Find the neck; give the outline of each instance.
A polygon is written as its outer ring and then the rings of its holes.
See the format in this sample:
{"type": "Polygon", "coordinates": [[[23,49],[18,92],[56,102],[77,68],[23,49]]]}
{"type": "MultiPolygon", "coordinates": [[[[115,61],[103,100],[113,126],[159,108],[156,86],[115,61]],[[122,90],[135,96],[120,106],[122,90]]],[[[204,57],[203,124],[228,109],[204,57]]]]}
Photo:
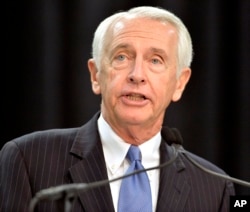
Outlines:
{"type": "Polygon", "coordinates": [[[160,127],[158,128],[152,129],[152,127],[149,128],[151,129],[147,129],[139,127],[129,127],[125,128],[114,129],[117,134],[127,143],[135,145],[139,145],[147,141],[157,134],[161,129],[160,127]]]}
{"type": "Polygon", "coordinates": [[[105,120],[119,137],[120,137],[127,143],[135,145],[139,145],[147,141],[157,134],[161,129],[162,125],[162,122],[156,123],[151,124],[147,126],[143,125],[139,125],[123,124],[117,123],[110,120],[106,117],[105,116],[103,117],[105,120]]]}

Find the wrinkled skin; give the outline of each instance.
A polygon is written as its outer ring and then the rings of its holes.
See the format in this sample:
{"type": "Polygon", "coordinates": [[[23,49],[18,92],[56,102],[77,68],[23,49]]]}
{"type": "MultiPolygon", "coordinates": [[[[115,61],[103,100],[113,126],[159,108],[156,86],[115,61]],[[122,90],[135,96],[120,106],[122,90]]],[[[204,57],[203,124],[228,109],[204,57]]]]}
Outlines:
{"type": "Polygon", "coordinates": [[[104,118],[116,133],[127,142],[133,144],[138,145],[146,141],[160,131],[163,121],[166,109],[172,101],[179,101],[191,74],[190,68],[186,67],[181,70],[181,74],[177,77],[177,34],[176,29],[172,25],[153,20],[142,18],[127,18],[119,21],[109,33],[108,48],[106,48],[102,63],[102,69],[98,71],[94,60],[90,59],[88,63],[92,84],[92,89],[95,94],[102,94],[102,99],[101,110],[104,118]]]}

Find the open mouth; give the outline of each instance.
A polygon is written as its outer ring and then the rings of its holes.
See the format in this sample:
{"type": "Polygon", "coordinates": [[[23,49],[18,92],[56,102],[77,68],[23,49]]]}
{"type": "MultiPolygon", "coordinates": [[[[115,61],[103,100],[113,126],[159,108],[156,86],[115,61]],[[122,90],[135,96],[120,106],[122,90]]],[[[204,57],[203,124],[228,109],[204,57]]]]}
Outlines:
{"type": "Polygon", "coordinates": [[[135,93],[132,93],[125,96],[130,100],[135,101],[142,101],[147,99],[144,95],[135,93]]]}

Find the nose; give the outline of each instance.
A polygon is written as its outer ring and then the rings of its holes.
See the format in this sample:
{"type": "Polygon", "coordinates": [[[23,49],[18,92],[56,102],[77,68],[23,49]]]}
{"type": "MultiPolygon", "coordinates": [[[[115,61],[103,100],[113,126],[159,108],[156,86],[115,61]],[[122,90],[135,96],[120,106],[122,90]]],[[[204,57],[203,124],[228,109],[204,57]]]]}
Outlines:
{"type": "Polygon", "coordinates": [[[143,61],[138,59],[137,60],[136,58],[135,63],[130,72],[128,76],[128,82],[134,84],[144,84],[146,81],[146,77],[145,70],[143,66],[143,61]]]}

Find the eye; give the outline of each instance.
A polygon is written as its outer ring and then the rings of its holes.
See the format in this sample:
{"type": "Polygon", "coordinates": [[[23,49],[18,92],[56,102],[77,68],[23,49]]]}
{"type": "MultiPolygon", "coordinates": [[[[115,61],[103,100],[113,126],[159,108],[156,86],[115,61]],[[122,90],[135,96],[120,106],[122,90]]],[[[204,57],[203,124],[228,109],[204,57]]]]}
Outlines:
{"type": "Polygon", "coordinates": [[[123,69],[127,67],[129,63],[129,57],[128,55],[123,53],[120,53],[116,55],[113,59],[111,65],[112,63],[113,68],[118,69],[123,69]]]}
{"type": "Polygon", "coordinates": [[[151,61],[153,64],[162,64],[162,60],[161,60],[158,58],[152,58],[151,61]]]}
{"type": "Polygon", "coordinates": [[[147,60],[148,66],[151,71],[156,72],[158,73],[163,71],[166,70],[166,60],[161,55],[155,54],[154,55],[150,55],[147,60]]]}
{"type": "Polygon", "coordinates": [[[121,54],[117,56],[116,55],[116,59],[119,61],[124,61],[126,58],[126,56],[121,54]]]}

